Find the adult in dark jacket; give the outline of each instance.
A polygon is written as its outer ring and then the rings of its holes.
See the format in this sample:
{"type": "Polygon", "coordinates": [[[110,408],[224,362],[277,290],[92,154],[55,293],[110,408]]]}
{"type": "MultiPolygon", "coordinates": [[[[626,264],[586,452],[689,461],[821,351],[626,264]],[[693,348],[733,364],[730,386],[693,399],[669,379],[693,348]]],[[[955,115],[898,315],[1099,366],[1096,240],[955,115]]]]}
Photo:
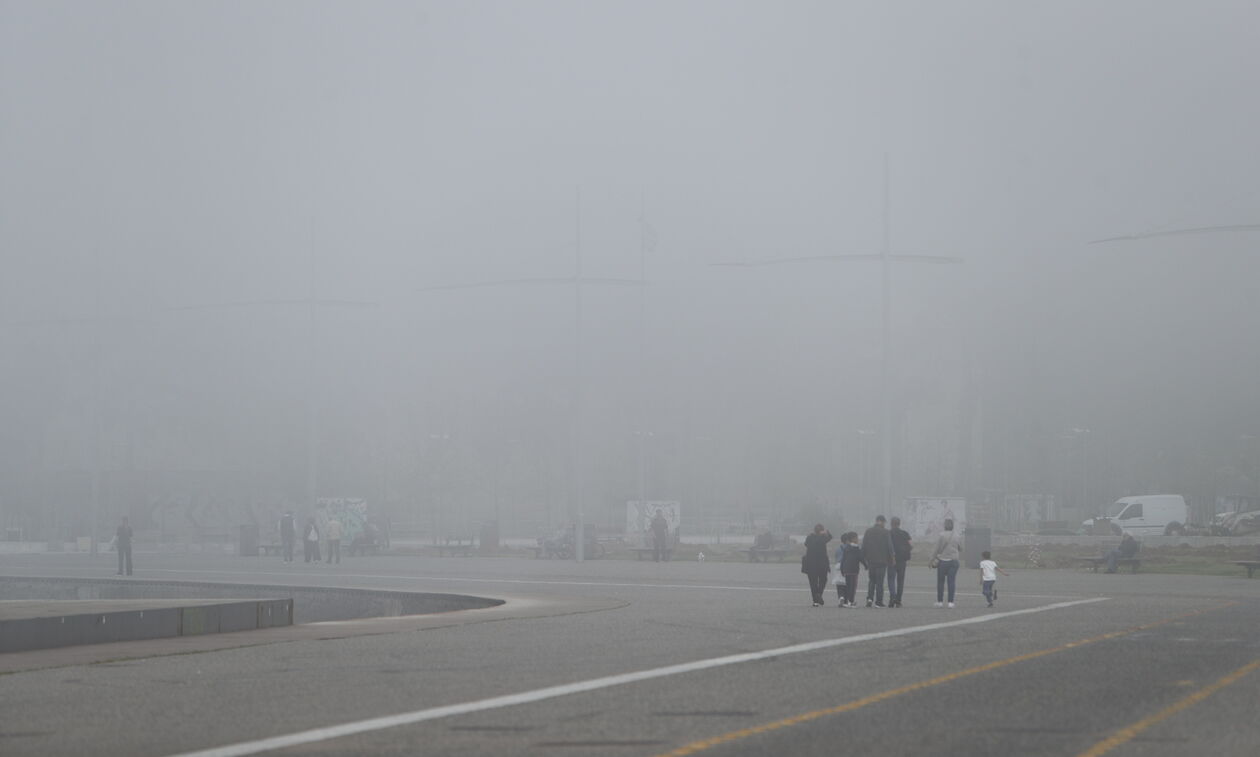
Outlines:
{"type": "Polygon", "coordinates": [[[806,553],[802,562],[802,570],[808,575],[813,603],[815,607],[822,606],[824,602],[824,593],[827,583],[827,578],[830,568],[830,563],[826,544],[833,538],[830,532],[821,524],[816,524],[813,533],[806,536],[805,541],[806,553]]]}
{"type": "Polygon", "coordinates": [[[1118,568],[1119,559],[1131,559],[1138,553],[1139,543],[1130,533],[1125,533],[1119,546],[1106,554],[1107,564],[1106,573],[1116,573],[1118,568]]]}
{"type": "Polygon", "coordinates": [[[892,541],[895,563],[889,567],[887,576],[889,595],[889,607],[902,607],[902,595],[904,588],[906,566],[910,558],[912,550],[910,533],[901,528],[901,519],[894,516],[891,520],[890,537],[892,541]]]}
{"type": "Polygon", "coordinates": [[[886,520],[883,515],[877,515],[874,526],[867,529],[863,537],[861,545],[862,555],[868,571],[868,591],[866,606],[884,607],[884,588],[885,574],[888,567],[896,565],[896,558],[890,534],[885,526],[886,520]]]}

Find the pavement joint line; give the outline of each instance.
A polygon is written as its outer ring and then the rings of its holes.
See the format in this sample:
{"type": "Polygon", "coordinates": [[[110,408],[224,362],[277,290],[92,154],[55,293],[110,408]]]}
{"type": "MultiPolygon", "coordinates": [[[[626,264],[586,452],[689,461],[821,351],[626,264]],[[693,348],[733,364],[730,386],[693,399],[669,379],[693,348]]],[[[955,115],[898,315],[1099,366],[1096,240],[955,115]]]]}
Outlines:
{"type": "Polygon", "coordinates": [[[506,695],[378,717],[178,754],[172,757],[237,757],[444,718],[530,703],[647,680],[847,645],[970,625],[1107,601],[1108,597],[1095,597],[999,613],[981,615],[955,620],[803,643],[778,648],[705,659],[553,686],[506,695]]]}
{"type": "MultiPolygon", "coordinates": [[[[470,577],[428,576],[417,576],[401,574],[371,574],[337,573],[327,575],[331,577],[422,581],[538,585],[559,585],[611,587],[689,589],[755,591],[799,592],[804,593],[806,589],[786,587],[762,587],[710,584],[676,584],[515,579],[470,577]]],[[[145,573],[168,573],[193,574],[203,576],[226,575],[268,576],[281,577],[320,575],[300,572],[198,570],[156,568],[150,569],[145,573]]],[[[1032,599],[1072,599],[1080,595],[1058,595],[1024,594],[1004,589],[1006,595],[1032,599]]],[[[936,593],[931,590],[907,589],[906,594],[931,596],[936,593]]],[[[76,574],[66,577],[81,578],[85,576],[76,574]]],[[[333,587],[338,588],[363,588],[359,587],[333,587]]],[[[147,580],[143,578],[134,578],[138,581],[147,580]]]]}
{"type": "Polygon", "coordinates": [[[1250,673],[1260,668],[1260,658],[1228,674],[1215,682],[1196,691],[1167,707],[1120,730],[1082,753],[1077,757],[1099,757],[1128,742],[1150,727],[1202,701],[1218,691],[1231,685],[1250,673]]]}
{"type": "MultiPolygon", "coordinates": [[[[883,701],[977,674],[1126,635],[1238,604],[1236,601],[1221,604],[1153,622],[1092,637],[946,674],[875,694],[837,706],[812,711],[751,727],[728,732],[711,738],[695,741],[656,757],[684,757],[722,745],[753,736],[812,721],[820,718],[852,711],[883,701]]],[[[1097,757],[1104,752],[1088,752],[1078,757],[1097,757]]],[[[1260,660],[1252,664],[1260,667],[1260,660]]]]}

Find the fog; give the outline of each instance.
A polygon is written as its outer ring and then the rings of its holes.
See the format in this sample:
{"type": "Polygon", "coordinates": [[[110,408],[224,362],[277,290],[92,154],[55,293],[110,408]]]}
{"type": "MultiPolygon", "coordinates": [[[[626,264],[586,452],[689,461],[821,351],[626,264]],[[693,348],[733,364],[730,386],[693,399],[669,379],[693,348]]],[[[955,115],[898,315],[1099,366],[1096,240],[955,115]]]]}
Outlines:
{"type": "Polygon", "coordinates": [[[579,516],[608,529],[624,524],[627,500],[679,500],[685,533],[715,533],[731,523],[861,522],[912,495],[953,496],[997,503],[1014,494],[1054,497],[1056,520],[1079,522],[1123,494],[1183,493],[1206,518],[1226,495],[1260,496],[1259,229],[1158,236],[1159,231],[1260,223],[1257,7],[1250,2],[1156,3],[634,2],[0,2],[0,526],[37,541],[109,534],[122,514],[153,539],[197,541],[329,497],[358,497],[418,538],[470,533],[497,519],[505,535],[528,536],[579,516]],[[889,341],[882,337],[880,260],[828,260],[747,267],[714,264],[882,252],[897,254],[959,257],[958,265],[891,263],[889,341]]]}

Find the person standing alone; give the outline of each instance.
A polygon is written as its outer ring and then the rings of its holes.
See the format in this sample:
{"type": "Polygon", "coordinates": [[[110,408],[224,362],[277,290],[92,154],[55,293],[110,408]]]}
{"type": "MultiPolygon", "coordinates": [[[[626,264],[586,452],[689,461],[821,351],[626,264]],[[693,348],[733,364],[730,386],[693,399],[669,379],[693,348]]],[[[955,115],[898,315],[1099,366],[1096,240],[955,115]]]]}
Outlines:
{"type": "Polygon", "coordinates": [[[291,510],[287,510],[282,516],[279,522],[279,530],[283,553],[283,558],[285,562],[292,562],[294,558],[294,544],[296,537],[296,526],[294,517],[291,510]]]}
{"type": "Polygon", "coordinates": [[[867,607],[884,607],[884,584],[886,571],[891,566],[895,568],[897,562],[890,533],[885,526],[886,520],[884,515],[878,515],[873,526],[867,529],[861,542],[861,553],[868,570],[868,593],[866,603],[867,607]]]}
{"type": "Polygon", "coordinates": [[[831,565],[827,553],[827,544],[832,538],[830,532],[821,524],[817,524],[811,534],[807,535],[804,542],[806,549],[806,553],[802,559],[802,572],[807,574],[809,581],[812,599],[814,607],[822,606],[824,602],[824,594],[831,565]]]}
{"type": "Polygon", "coordinates": [[[901,527],[901,519],[895,516],[891,518],[890,535],[893,547],[895,562],[888,570],[889,607],[902,607],[902,599],[907,565],[912,553],[911,535],[901,527]]]}
{"type": "Polygon", "coordinates": [[[124,575],[132,575],[132,546],[133,530],[128,519],[125,515],[116,530],[115,544],[118,556],[118,570],[117,575],[124,575]]]}
{"type": "Polygon", "coordinates": [[[340,548],[343,529],[342,524],[334,518],[329,520],[326,526],[328,545],[328,551],[327,562],[330,564],[334,562],[334,557],[336,563],[340,564],[341,553],[340,548]]]}
{"type": "Polygon", "coordinates": [[[667,545],[668,534],[669,530],[669,524],[667,520],[664,516],[662,510],[658,509],[650,523],[650,529],[652,534],[654,561],[660,562],[663,555],[668,556],[669,552],[667,545]]]}

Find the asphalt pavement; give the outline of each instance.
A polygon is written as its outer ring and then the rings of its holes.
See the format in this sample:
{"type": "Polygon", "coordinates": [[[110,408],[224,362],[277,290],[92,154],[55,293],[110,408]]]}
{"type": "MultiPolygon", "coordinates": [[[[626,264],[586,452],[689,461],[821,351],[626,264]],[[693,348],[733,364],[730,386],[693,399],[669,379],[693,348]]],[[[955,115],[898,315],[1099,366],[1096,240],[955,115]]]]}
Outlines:
{"type": "MultiPolygon", "coordinates": [[[[1252,757],[1260,740],[1260,579],[1008,569],[996,608],[985,608],[977,571],[962,571],[957,608],[934,609],[934,578],[922,564],[910,567],[905,609],[811,607],[805,580],[795,564],[598,561],[583,563],[511,558],[361,557],[333,566],[236,557],[141,554],[134,578],[444,591],[506,599],[503,609],[449,613],[420,622],[356,621],[225,635],[234,638],[194,649],[133,644],[4,667],[0,680],[0,754],[111,754],[128,755],[227,754],[678,755],[832,754],[853,749],[888,755],[1184,755],[1188,751],[1252,757]]],[[[35,554],[0,557],[0,575],[111,575],[109,556],[35,554]]]]}

